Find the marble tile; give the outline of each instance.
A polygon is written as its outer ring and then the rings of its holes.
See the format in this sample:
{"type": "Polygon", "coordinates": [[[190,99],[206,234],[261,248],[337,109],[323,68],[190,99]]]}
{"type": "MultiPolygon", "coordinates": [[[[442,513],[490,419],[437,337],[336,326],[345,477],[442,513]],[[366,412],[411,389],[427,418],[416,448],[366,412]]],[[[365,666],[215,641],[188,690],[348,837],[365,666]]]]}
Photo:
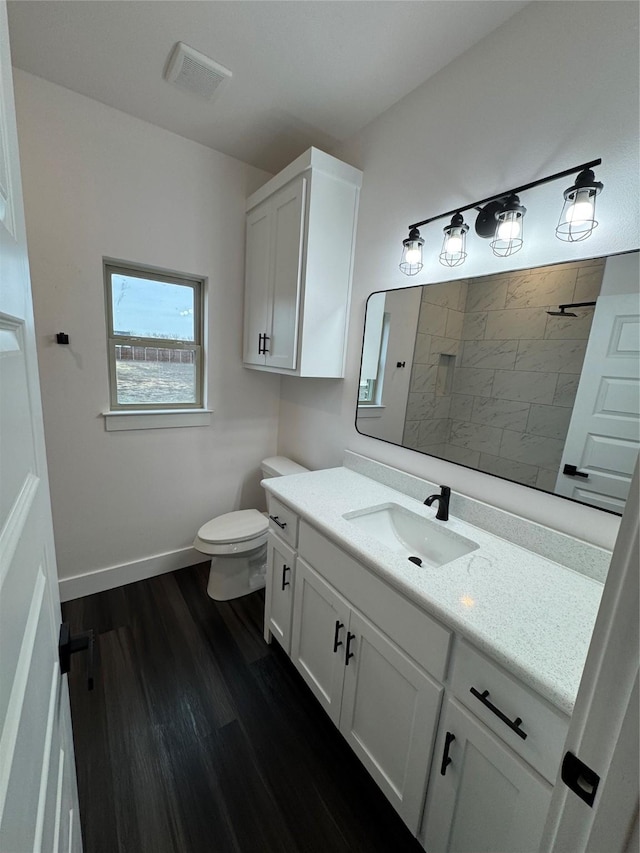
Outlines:
{"type": "Polygon", "coordinates": [[[582,368],[586,347],[586,341],[578,340],[535,340],[531,341],[520,341],[515,364],[515,371],[535,371],[579,374],[582,368]]]}
{"type": "Polygon", "coordinates": [[[454,281],[437,284],[424,286],[422,293],[422,302],[438,305],[447,308],[452,308],[458,311],[462,283],[458,281],[454,281]]]}
{"type": "Polygon", "coordinates": [[[443,459],[445,459],[446,449],[447,445],[444,443],[439,443],[437,444],[420,446],[416,449],[423,453],[443,459]]]}
{"type": "Polygon", "coordinates": [[[538,475],[535,483],[536,487],[546,491],[554,493],[556,486],[558,471],[541,468],[538,471],[538,475]]]}
{"type": "Polygon", "coordinates": [[[544,308],[550,304],[568,303],[572,301],[577,274],[576,270],[565,270],[561,266],[553,268],[549,267],[541,271],[514,273],[510,276],[504,307],[509,308],[520,308],[539,307],[544,308]]]}
{"type": "Polygon", "coordinates": [[[468,448],[448,444],[445,445],[444,458],[449,461],[458,464],[465,465],[470,467],[477,468],[480,457],[479,451],[472,450],[468,448]]]}
{"type": "Polygon", "coordinates": [[[578,270],[573,299],[571,301],[577,302],[590,301],[595,301],[600,294],[604,269],[604,261],[601,266],[586,266],[578,270]]]}
{"type": "Polygon", "coordinates": [[[469,284],[465,308],[465,312],[474,312],[503,309],[506,305],[507,289],[508,284],[507,279],[502,276],[482,279],[477,279],[469,284]]]}
{"type": "Polygon", "coordinates": [[[435,395],[433,391],[424,393],[418,392],[409,392],[408,397],[407,406],[405,416],[406,421],[417,421],[422,420],[430,416],[435,395]]]}
{"type": "Polygon", "coordinates": [[[459,303],[456,309],[464,313],[465,309],[468,291],[469,281],[465,279],[466,280],[461,280],[460,284],[459,303]]]}
{"type": "Polygon", "coordinates": [[[572,413],[572,409],[550,405],[531,404],[530,412],[525,432],[529,433],[558,439],[564,442],[566,438],[572,413]]]}
{"type": "Polygon", "coordinates": [[[471,313],[465,313],[462,328],[461,340],[479,340],[484,339],[488,316],[488,312],[475,312],[471,313]]]}
{"type": "Polygon", "coordinates": [[[504,429],[498,454],[503,458],[545,468],[558,468],[561,458],[565,442],[543,436],[533,435],[504,429]]]}
{"type": "MultiPolygon", "coordinates": [[[[465,394],[490,397],[493,383],[495,371],[487,369],[465,368],[454,368],[453,393],[458,394],[465,394]]],[[[503,371],[506,373],[511,373],[511,371],[503,371]]]]}
{"type": "Polygon", "coordinates": [[[531,405],[527,402],[490,398],[475,397],[473,405],[472,414],[469,420],[474,423],[483,424],[520,431],[524,431],[528,420],[531,405]]]}
{"type": "Polygon", "coordinates": [[[488,312],[487,317],[485,336],[486,340],[505,340],[538,339],[544,337],[548,315],[544,309],[536,308],[510,308],[512,309],[488,312]]]}
{"type": "Polygon", "coordinates": [[[564,406],[572,409],[575,402],[580,376],[573,374],[558,374],[556,389],[551,403],[555,406],[564,406]]]}
{"type": "Polygon", "coordinates": [[[411,382],[411,391],[416,392],[433,392],[435,389],[437,365],[428,365],[416,364],[413,368],[411,382]]]}
{"type": "Polygon", "coordinates": [[[502,430],[494,427],[465,422],[452,421],[449,439],[450,445],[463,447],[483,453],[498,454],[502,437],[502,430]]]}
{"type": "Polygon", "coordinates": [[[535,486],[538,474],[540,470],[537,466],[529,465],[500,457],[482,453],[477,467],[484,472],[492,474],[527,485],[535,486]]]}
{"type": "Polygon", "coordinates": [[[508,341],[465,341],[460,366],[466,368],[513,369],[518,351],[518,341],[513,339],[508,341]]]}
{"type": "Polygon", "coordinates": [[[420,422],[418,421],[406,421],[405,424],[402,442],[403,446],[414,449],[418,447],[419,428],[420,422]]]}
{"type": "Polygon", "coordinates": [[[554,396],[558,374],[554,372],[496,371],[491,393],[484,395],[504,399],[529,402],[551,403],[554,396]]]}
{"type": "Polygon", "coordinates": [[[422,421],[419,428],[419,438],[418,447],[446,442],[449,434],[450,422],[448,418],[441,418],[422,421]]]}
{"type": "Polygon", "coordinates": [[[429,363],[431,343],[431,336],[418,332],[416,336],[413,359],[413,364],[425,364],[429,363]]]}
{"type": "Polygon", "coordinates": [[[436,377],[435,390],[436,396],[444,397],[448,397],[452,394],[453,378],[453,372],[455,368],[455,356],[441,354],[438,361],[436,377]]]}
{"type": "Polygon", "coordinates": [[[464,314],[458,310],[448,309],[445,334],[447,338],[453,338],[459,340],[461,339],[464,318],[464,314]]]}
{"type": "MultiPolygon", "coordinates": [[[[594,311],[593,308],[577,308],[572,310],[578,315],[575,317],[565,317],[548,315],[545,311],[546,321],[546,326],[544,336],[547,339],[582,339],[586,340],[589,336],[593,320],[594,311]]],[[[557,310],[557,306],[553,306],[548,310],[557,310]]]]}
{"type": "Polygon", "coordinates": [[[432,336],[429,357],[429,363],[438,363],[439,359],[442,354],[449,355],[457,355],[459,351],[461,343],[459,339],[444,337],[432,336]]]}
{"type": "Polygon", "coordinates": [[[464,421],[471,421],[471,415],[475,398],[475,396],[458,394],[453,394],[451,397],[450,416],[453,420],[464,421]]]}
{"type": "Polygon", "coordinates": [[[438,305],[422,302],[420,308],[418,327],[418,332],[424,334],[441,335],[445,334],[448,309],[438,305]]]}

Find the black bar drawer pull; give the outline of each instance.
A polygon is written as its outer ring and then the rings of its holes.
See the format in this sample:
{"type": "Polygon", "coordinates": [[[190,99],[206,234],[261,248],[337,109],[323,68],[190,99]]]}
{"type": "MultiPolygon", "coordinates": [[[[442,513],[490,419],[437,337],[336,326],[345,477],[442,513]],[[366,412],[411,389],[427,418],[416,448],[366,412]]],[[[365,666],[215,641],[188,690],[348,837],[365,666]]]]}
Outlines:
{"type": "Polygon", "coordinates": [[[259,354],[264,354],[263,343],[263,334],[259,334],[258,353],[259,354]]]}
{"type": "Polygon", "coordinates": [[[504,713],[489,701],[489,691],[486,690],[481,693],[472,686],[469,691],[493,713],[500,719],[522,739],[526,739],[527,735],[520,727],[522,720],[519,716],[513,721],[508,718],[504,713]]]}
{"type": "Polygon", "coordinates": [[[578,477],[582,478],[587,479],[589,475],[587,473],[578,471],[576,466],[569,464],[565,464],[563,468],[563,475],[574,477],[578,477]]]}
{"type": "Polygon", "coordinates": [[[339,634],[341,630],[345,625],[337,619],[335,625],[334,639],[333,652],[337,653],[338,649],[343,643],[339,638],[339,634]]]}
{"type": "Polygon", "coordinates": [[[351,651],[351,642],[355,639],[356,635],[354,633],[348,632],[347,635],[347,640],[345,661],[345,665],[348,666],[351,658],[355,656],[355,653],[351,651]]]}
{"type": "Polygon", "coordinates": [[[449,751],[451,743],[455,740],[455,734],[448,732],[446,734],[442,761],[440,771],[441,775],[444,776],[446,775],[446,769],[452,761],[451,757],[449,755],[449,751]]]}
{"type": "Polygon", "coordinates": [[[287,566],[288,565],[283,565],[282,578],[282,591],[284,591],[287,586],[290,586],[290,581],[286,580],[287,573],[291,571],[291,567],[287,566]]]}
{"type": "Polygon", "coordinates": [[[286,522],[283,522],[279,521],[279,517],[277,516],[271,516],[270,514],[269,518],[279,527],[284,530],[287,526],[286,522]]]}

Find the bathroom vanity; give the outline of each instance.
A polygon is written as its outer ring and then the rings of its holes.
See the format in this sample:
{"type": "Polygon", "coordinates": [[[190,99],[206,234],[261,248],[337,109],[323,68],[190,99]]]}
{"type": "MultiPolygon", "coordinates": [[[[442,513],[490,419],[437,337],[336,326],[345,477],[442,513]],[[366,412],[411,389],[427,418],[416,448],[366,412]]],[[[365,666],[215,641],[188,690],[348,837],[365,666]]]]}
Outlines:
{"type": "Polygon", "coordinates": [[[430,853],[460,850],[537,851],[611,553],[469,499],[453,495],[449,522],[442,522],[421,502],[438,487],[347,451],[344,467],[266,481],[270,518],[264,639],[277,638],[305,681],[412,832],[430,853]]]}

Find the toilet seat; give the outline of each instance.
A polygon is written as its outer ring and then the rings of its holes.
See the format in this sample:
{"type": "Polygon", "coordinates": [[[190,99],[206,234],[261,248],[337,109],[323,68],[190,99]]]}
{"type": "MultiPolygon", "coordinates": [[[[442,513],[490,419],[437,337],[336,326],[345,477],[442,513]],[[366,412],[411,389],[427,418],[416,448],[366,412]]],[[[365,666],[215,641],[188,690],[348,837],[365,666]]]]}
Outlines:
{"type": "Polygon", "coordinates": [[[256,509],[229,512],[207,522],[199,529],[194,542],[194,547],[200,552],[213,555],[234,554],[247,553],[262,546],[266,543],[268,530],[268,518],[256,509]]]}

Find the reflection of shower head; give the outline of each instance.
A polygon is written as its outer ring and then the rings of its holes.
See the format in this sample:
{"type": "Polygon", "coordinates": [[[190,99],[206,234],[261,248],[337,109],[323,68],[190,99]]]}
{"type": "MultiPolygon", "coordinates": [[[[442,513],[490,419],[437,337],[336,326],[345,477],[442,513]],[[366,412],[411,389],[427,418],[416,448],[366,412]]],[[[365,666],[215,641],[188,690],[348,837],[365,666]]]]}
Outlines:
{"type": "Polygon", "coordinates": [[[590,302],[575,303],[569,304],[559,305],[559,310],[555,311],[547,311],[546,314],[553,316],[575,317],[579,316],[572,312],[567,311],[568,308],[591,307],[596,305],[595,300],[590,302]]]}

